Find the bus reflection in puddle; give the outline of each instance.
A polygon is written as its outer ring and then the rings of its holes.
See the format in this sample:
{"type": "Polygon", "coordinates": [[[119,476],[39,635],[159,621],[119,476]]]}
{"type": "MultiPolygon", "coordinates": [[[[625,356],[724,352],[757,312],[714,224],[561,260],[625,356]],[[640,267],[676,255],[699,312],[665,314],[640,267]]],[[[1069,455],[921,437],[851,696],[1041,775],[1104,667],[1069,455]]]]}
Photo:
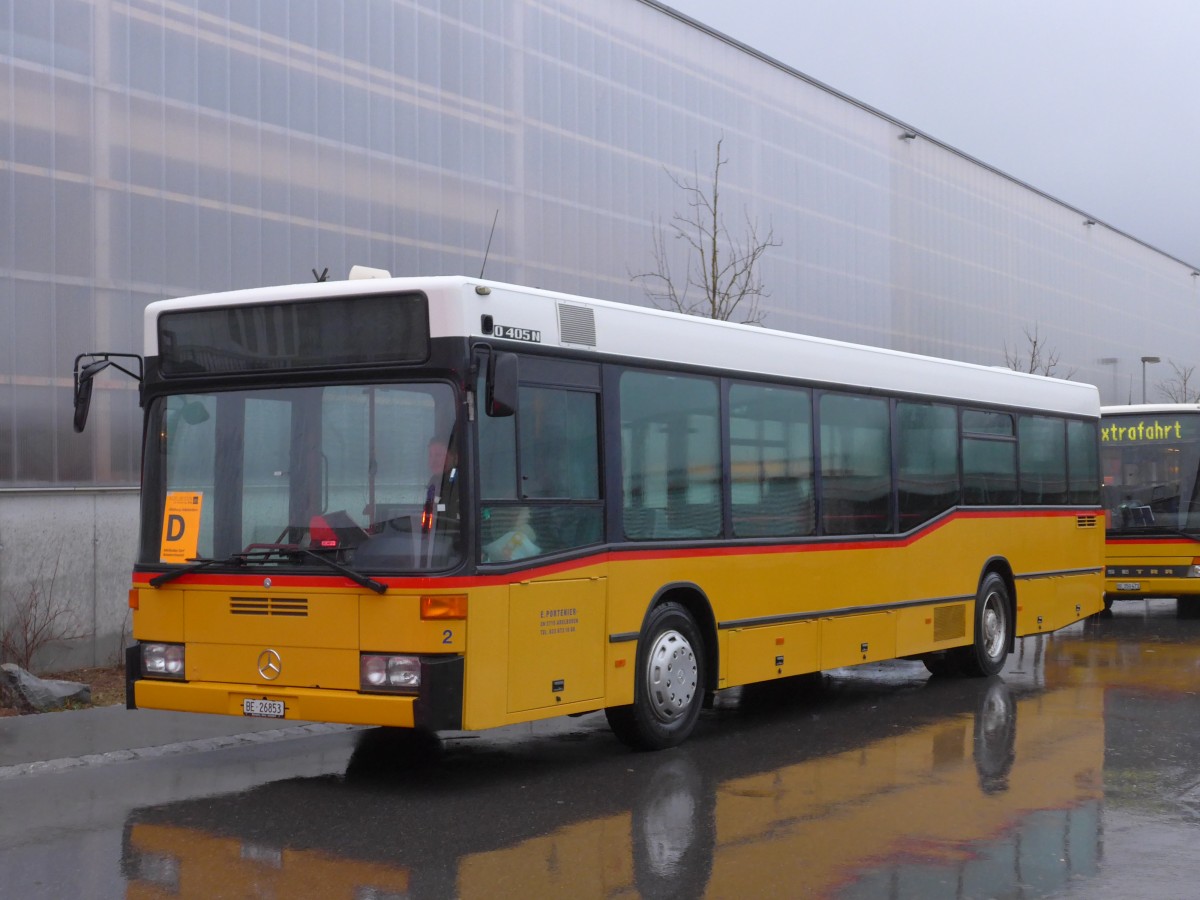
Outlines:
{"type": "MultiPolygon", "coordinates": [[[[1176,616],[1175,600],[1152,600],[1118,605],[1113,613],[1090,620],[1080,632],[1053,635],[1044,660],[1047,685],[1091,688],[1102,697],[1105,744],[1106,801],[1110,808],[1142,817],[1162,830],[1188,841],[1200,819],[1200,771],[1195,752],[1195,737],[1200,731],[1200,621],[1176,616]]],[[[1155,847],[1155,856],[1172,865],[1177,857],[1155,847]]],[[[1139,855],[1143,861],[1153,857],[1143,850],[1139,855]]],[[[1131,838],[1128,847],[1140,846],[1131,838]]]]}
{"type": "Polygon", "coordinates": [[[130,897],[239,895],[349,897],[643,896],[1034,897],[1058,890],[1072,877],[1094,874],[1100,855],[1104,728],[1097,688],[1023,689],[993,682],[933,682],[878,702],[819,698],[801,709],[714,713],[741,717],[668,754],[573,758],[559,744],[549,760],[470,747],[397,746],[387,731],[366,732],[344,776],[277,781],[244,793],[136,810],[127,823],[123,861],[130,897]]]}

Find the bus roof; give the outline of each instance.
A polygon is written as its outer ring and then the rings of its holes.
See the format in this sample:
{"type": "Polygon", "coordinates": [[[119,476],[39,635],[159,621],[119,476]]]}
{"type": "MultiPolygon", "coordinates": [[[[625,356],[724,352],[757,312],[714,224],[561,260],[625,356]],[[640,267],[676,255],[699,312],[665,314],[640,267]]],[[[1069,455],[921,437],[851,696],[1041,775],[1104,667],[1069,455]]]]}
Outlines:
{"type": "Polygon", "coordinates": [[[431,337],[465,336],[483,338],[499,344],[509,337],[515,346],[568,349],[634,361],[700,366],[735,373],[778,377],[866,390],[882,388],[892,392],[1095,417],[1100,413],[1098,390],[1092,385],[991,367],[624,304],[461,276],[371,278],[257,288],[157,301],[147,305],[144,321],[145,355],[158,356],[158,316],[186,309],[313,301],[323,298],[419,291],[428,296],[431,337]]]}
{"type": "Polygon", "coordinates": [[[1101,414],[1105,416],[1126,415],[1134,416],[1143,415],[1193,413],[1200,413],[1200,404],[1194,403],[1147,403],[1145,404],[1134,404],[1105,406],[1101,408],[1101,414]]]}

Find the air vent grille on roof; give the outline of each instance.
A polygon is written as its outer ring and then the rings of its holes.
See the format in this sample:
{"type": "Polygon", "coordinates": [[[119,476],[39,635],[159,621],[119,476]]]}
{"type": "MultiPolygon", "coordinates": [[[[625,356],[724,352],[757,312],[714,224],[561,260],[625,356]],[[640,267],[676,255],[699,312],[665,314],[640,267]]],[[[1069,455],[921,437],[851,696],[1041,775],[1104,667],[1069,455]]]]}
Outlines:
{"type": "Polygon", "coordinates": [[[571,343],[596,346],[596,336],[594,312],[590,307],[568,305],[559,303],[558,308],[558,314],[561,340],[566,343],[571,343]]]}

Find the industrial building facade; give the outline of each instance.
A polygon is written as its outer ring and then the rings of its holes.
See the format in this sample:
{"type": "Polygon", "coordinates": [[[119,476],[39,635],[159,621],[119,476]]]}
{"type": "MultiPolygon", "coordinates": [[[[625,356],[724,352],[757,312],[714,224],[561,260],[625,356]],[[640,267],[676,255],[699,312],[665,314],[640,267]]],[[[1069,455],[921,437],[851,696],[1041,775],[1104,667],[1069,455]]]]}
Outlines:
{"type": "Polygon", "coordinates": [[[752,223],[775,243],[761,259],[763,325],[992,365],[1026,352],[1031,332],[1058,356],[1058,373],[1098,384],[1106,403],[1140,398],[1147,356],[1190,367],[1200,278],[1196,269],[937,141],[649,0],[49,0],[0,5],[0,253],[0,588],[8,598],[49,577],[90,617],[96,660],[112,656],[121,643],[125,583],[134,543],[141,418],[134,383],[107,374],[98,379],[88,433],[71,432],[71,369],[75,354],[91,350],[141,351],[141,312],[152,299],[310,279],[325,269],[338,279],[357,263],[405,274],[478,274],[496,279],[641,304],[649,302],[637,274],[655,270],[655,232],[688,211],[679,183],[708,187],[721,143],[721,209],[735,238],[752,223]]]}

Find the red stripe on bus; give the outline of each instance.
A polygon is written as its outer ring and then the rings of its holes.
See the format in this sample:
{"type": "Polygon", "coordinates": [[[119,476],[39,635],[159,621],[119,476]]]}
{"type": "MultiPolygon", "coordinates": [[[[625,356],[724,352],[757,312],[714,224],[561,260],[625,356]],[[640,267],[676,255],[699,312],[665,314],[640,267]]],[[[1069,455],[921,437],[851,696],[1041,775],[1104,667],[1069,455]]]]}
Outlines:
{"type": "Polygon", "coordinates": [[[1161,539],[1143,538],[1109,538],[1105,541],[1107,546],[1124,547],[1131,545],[1158,546],[1197,546],[1197,541],[1180,538],[1165,538],[1161,539]]]}
{"type": "MultiPolygon", "coordinates": [[[[447,590],[500,585],[588,568],[610,562],[626,560],[659,560],[858,550],[894,549],[907,547],[947,526],[955,520],[1076,517],[1082,513],[1075,510],[1027,510],[963,510],[946,517],[908,536],[898,537],[832,540],[817,539],[779,544],[730,545],[675,548],[625,546],[619,549],[607,549],[587,556],[495,575],[457,576],[377,576],[377,580],[391,588],[402,590],[447,590]]],[[[340,576],[333,574],[317,576],[286,575],[273,572],[268,575],[223,575],[198,573],[185,574],[170,584],[178,588],[190,586],[225,586],[243,588],[262,587],[265,579],[270,578],[272,589],[329,588],[340,576]]],[[[135,586],[147,587],[158,572],[135,572],[132,579],[135,586]]],[[[346,578],[347,587],[354,585],[346,578]]]]}

